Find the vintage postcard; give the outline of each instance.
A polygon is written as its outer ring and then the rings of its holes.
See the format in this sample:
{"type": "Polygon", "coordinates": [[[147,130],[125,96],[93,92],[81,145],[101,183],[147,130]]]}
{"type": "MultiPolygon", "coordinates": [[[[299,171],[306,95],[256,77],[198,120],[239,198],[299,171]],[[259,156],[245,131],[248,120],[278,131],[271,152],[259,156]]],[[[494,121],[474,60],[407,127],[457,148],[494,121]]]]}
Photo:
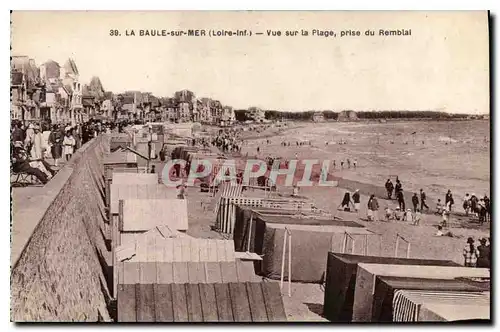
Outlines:
{"type": "Polygon", "coordinates": [[[11,321],[16,322],[315,322],[348,323],[491,322],[490,309],[491,226],[490,17],[487,11],[390,12],[346,11],[13,11],[11,15],[11,164],[11,321]]]}

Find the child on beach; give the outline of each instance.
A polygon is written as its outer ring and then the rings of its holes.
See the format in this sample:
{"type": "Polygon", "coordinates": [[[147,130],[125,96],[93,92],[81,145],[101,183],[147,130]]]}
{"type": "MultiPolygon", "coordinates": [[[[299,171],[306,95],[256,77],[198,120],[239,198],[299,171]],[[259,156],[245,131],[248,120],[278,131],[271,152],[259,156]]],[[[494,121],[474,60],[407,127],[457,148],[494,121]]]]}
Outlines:
{"type": "Polygon", "coordinates": [[[442,225],[443,227],[447,227],[448,223],[448,213],[447,209],[443,209],[442,212],[442,225]]]}
{"type": "Polygon", "coordinates": [[[441,199],[438,199],[436,206],[436,214],[441,215],[442,215],[443,210],[443,206],[441,202],[441,199]]]}
{"type": "Polygon", "coordinates": [[[391,220],[395,219],[395,212],[391,210],[387,205],[385,208],[385,218],[388,223],[391,220]]]}
{"type": "Polygon", "coordinates": [[[410,223],[413,223],[413,217],[411,209],[407,209],[407,210],[404,215],[403,220],[404,221],[406,221],[410,223]]]}
{"type": "Polygon", "coordinates": [[[417,209],[415,213],[413,225],[415,226],[419,226],[422,216],[420,210],[421,209],[417,209]]]}

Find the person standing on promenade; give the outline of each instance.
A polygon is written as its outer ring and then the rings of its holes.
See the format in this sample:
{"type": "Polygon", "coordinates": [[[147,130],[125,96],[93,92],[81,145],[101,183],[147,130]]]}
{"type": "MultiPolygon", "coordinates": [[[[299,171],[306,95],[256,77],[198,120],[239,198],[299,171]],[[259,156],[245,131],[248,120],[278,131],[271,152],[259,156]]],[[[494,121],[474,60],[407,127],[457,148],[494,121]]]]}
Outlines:
{"type": "Polygon", "coordinates": [[[420,211],[423,212],[423,209],[424,207],[428,209],[426,210],[429,210],[429,208],[426,203],[426,195],[422,188],[420,190],[420,211]]]}
{"type": "Polygon", "coordinates": [[[73,155],[75,143],[75,140],[71,133],[71,130],[67,130],[66,135],[63,141],[64,151],[63,151],[67,162],[68,161],[69,161],[73,155]]]}
{"type": "Polygon", "coordinates": [[[62,143],[63,137],[62,139],[61,133],[57,125],[54,125],[51,132],[49,136],[49,143],[51,146],[51,153],[52,157],[54,160],[54,164],[57,168],[59,160],[61,158],[62,154],[62,143]]]}
{"type": "Polygon", "coordinates": [[[419,204],[419,201],[417,193],[413,193],[415,194],[412,196],[413,212],[416,212],[417,209],[419,204]]]}

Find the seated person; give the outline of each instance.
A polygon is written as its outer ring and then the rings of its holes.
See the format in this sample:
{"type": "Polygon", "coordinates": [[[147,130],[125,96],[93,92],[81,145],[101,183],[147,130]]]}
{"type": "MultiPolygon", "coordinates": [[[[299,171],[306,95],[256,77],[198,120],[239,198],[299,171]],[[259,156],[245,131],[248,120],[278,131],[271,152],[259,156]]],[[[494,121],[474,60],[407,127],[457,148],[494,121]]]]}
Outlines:
{"type": "Polygon", "coordinates": [[[403,219],[403,214],[400,209],[399,207],[396,207],[394,214],[394,216],[395,220],[399,220],[398,221],[403,219]]]}
{"type": "Polygon", "coordinates": [[[395,212],[387,206],[385,209],[385,215],[386,221],[389,221],[395,219],[395,212]]]}
{"type": "Polygon", "coordinates": [[[443,209],[442,212],[442,226],[447,227],[448,223],[448,218],[449,212],[445,209],[443,209]]]}
{"type": "Polygon", "coordinates": [[[407,210],[404,215],[403,220],[403,221],[407,221],[408,222],[413,223],[413,217],[411,209],[407,209],[407,210]]]}
{"type": "Polygon", "coordinates": [[[438,229],[434,236],[446,236],[451,237],[460,238],[463,236],[455,235],[450,231],[444,232],[443,233],[443,229],[441,225],[438,225],[437,228],[438,229]]]}
{"type": "Polygon", "coordinates": [[[16,142],[14,146],[12,158],[12,167],[14,172],[19,173],[24,173],[35,176],[39,181],[45,184],[49,181],[49,176],[53,176],[56,172],[51,169],[49,164],[43,160],[35,161],[30,161],[25,150],[20,142],[16,142]]]}

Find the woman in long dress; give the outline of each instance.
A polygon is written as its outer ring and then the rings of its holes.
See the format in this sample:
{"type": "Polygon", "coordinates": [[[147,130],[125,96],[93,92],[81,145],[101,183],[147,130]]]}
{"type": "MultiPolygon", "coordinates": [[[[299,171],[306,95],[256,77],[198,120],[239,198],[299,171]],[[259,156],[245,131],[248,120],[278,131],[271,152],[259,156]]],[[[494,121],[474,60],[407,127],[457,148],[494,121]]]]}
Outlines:
{"type": "Polygon", "coordinates": [[[64,137],[63,144],[64,149],[63,152],[66,158],[66,161],[69,161],[71,159],[74,149],[74,147],[76,143],[74,138],[70,130],[69,129],[66,133],[66,136],[64,137]]]}
{"type": "Polygon", "coordinates": [[[61,134],[60,130],[57,125],[54,125],[49,137],[49,143],[51,147],[51,153],[52,157],[54,160],[54,165],[58,167],[58,162],[62,155],[62,144],[63,138],[61,134]]]}

